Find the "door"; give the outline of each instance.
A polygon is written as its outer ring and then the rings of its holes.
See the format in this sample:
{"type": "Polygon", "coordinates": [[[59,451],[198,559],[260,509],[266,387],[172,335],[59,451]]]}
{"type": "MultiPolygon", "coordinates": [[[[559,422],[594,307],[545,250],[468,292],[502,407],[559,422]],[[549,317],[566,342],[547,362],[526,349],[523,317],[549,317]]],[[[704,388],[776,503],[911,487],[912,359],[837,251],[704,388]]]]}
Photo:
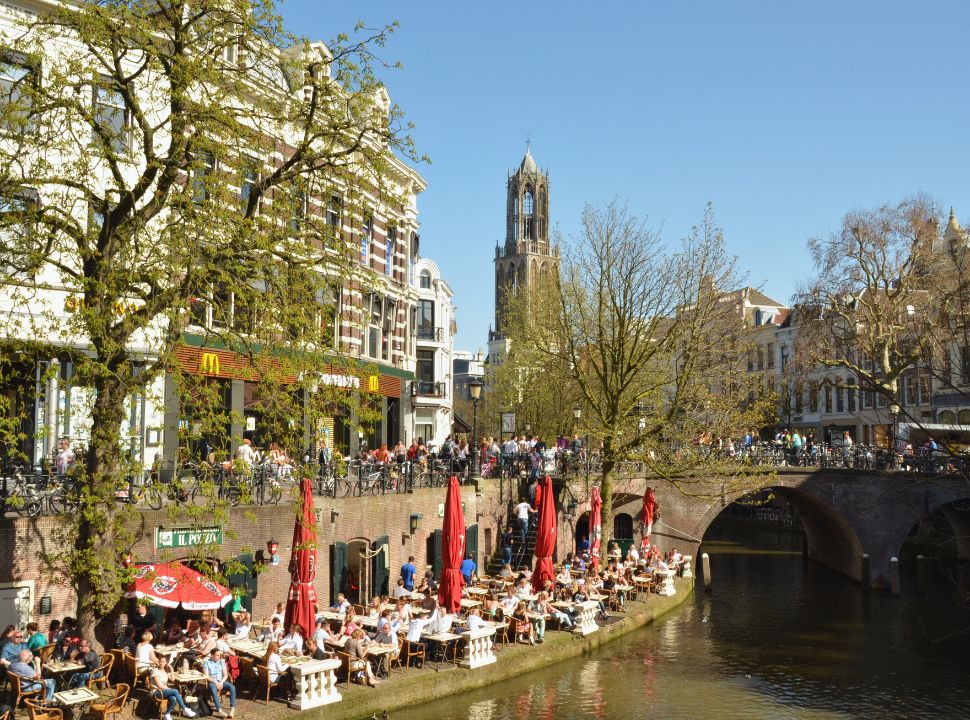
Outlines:
{"type": "Polygon", "coordinates": [[[389,553],[389,536],[383,536],[372,543],[372,551],[382,550],[372,557],[373,595],[383,595],[389,593],[389,569],[388,565],[389,553]]]}
{"type": "Polygon", "coordinates": [[[234,558],[235,563],[239,565],[238,572],[228,575],[228,581],[231,587],[237,587],[242,589],[241,602],[242,606],[247,612],[252,613],[253,600],[257,593],[257,582],[252,571],[253,567],[253,556],[247,553],[234,558]]]}
{"type": "Polygon", "coordinates": [[[348,553],[347,544],[336,540],[331,546],[330,551],[330,583],[331,605],[336,602],[336,596],[338,592],[344,592],[346,595],[345,580],[345,572],[347,568],[348,553]]]}
{"type": "Polygon", "coordinates": [[[440,580],[442,568],[442,530],[436,529],[429,538],[430,549],[429,556],[429,563],[432,567],[435,578],[440,580]]]}
{"type": "Polygon", "coordinates": [[[8,584],[0,589],[0,622],[3,626],[12,625],[22,629],[32,618],[33,582],[29,584],[17,585],[8,584]]]}
{"type": "Polygon", "coordinates": [[[476,565],[476,568],[480,568],[478,554],[478,525],[474,524],[466,528],[466,553],[469,554],[476,565]]]}

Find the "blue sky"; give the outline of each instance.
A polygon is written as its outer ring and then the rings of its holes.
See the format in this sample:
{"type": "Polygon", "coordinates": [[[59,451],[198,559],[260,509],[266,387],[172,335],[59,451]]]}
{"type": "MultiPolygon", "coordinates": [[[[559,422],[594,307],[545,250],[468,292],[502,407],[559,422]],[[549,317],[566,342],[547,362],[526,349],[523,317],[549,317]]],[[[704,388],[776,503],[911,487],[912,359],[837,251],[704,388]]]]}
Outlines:
{"type": "Polygon", "coordinates": [[[405,66],[386,75],[388,90],[416,125],[414,139],[433,164],[419,167],[430,187],[419,199],[423,254],[437,261],[454,290],[461,350],[483,348],[493,313],[493,260],[496,240],[504,238],[506,173],[520,162],[528,134],[536,161],[550,172],[551,221],[567,236],[576,232],[584,203],[603,204],[618,195],[674,243],[700,221],[708,200],[749,282],[785,302],[811,270],[805,240],[835,230],[845,212],[926,191],[962,218],[970,215],[970,107],[966,85],[969,2],[825,1],[798,3],[775,0],[598,2],[368,2],[326,3],[290,0],[280,6],[287,28],[315,39],[327,39],[363,20],[373,26],[396,19],[402,25],[382,55],[405,66]]]}

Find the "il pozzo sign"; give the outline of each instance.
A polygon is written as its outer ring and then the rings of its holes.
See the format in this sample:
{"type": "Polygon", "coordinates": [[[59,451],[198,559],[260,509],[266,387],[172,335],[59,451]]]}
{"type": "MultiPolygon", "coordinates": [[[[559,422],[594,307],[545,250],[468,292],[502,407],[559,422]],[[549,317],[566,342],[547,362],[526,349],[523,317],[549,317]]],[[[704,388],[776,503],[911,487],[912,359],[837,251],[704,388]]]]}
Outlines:
{"type": "Polygon", "coordinates": [[[155,531],[155,549],[175,549],[193,547],[201,545],[223,545],[223,532],[220,526],[196,528],[171,528],[157,527],[155,531]]]}

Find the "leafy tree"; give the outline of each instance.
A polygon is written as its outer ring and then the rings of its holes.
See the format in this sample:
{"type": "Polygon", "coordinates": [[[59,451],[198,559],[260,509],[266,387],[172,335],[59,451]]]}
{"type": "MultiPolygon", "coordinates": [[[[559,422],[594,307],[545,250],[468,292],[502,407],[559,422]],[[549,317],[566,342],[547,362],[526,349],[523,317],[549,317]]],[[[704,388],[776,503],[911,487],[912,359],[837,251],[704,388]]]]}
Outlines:
{"type": "MultiPolygon", "coordinates": [[[[115,504],[115,492],[136,468],[121,450],[121,430],[130,398],[154,391],[166,370],[173,371],[184,403],[194,403],[202,419],[187,433],[206,433],[209,444],[226,449],[231,422],[216,401],[219,381],[178,372],[176,354],[190,325],[206,346],[226,347],[246,358],[246,368],[265,390],[260,402],[274,431],[302,449],[302,418],[351,401],[367,406],[367,393],[313,392],[316,374],[334,360],[337,301],[350,304],[350,290],[367,293],[367,274],[358,265],[376,215],[403,215],[413,176],[396,155],[417,160],[399,109],[391,105],[376,73],[384,66],[374,53],[394,27],[340,36],[325,47],[287,34],[271,0],[102,0],[49,7],[4,38],[4,62],[13,80],[0,100],[0,279],[7,311],[0,333],[8,359],[58,355],[75,363],[75,382],[91,389],[91,436],[78,475],[81,509],[65,526],[65,541],[51,563],[77,590],[80,629],[91,638],[98,618],[115,608],[126,575],[117,561],[133,540],[131,511],[115,504]]],[[[223,519],[219,504],[196,512],[199,522],[223,519]]]]}
{"type": "Polygon", "coordinates": [[[512,312],[506,316],[520,320],[507,329],[514,353],[521,353],[525,365],[550,374],[551,382],[566,395],[574,391],[582,404],[581,430],[601,457],[604,537],[611,537],[612,503],[618,462],[631,458],[644,461],[651,471],[689,492],[694,470],[717,460],[707,444],[709,438],[734,436],[758,422],[746,400],[748,390],[742,365],[744,353],[744,319],[727,288],[737,285],[733,260],[727,254],[709,208],[702,223],[674,251],[667,248],[659,234],[615,201],[601,210],[588,206],[583,214],[581,235],[564,243],[559,277],[531,289],[526,312],[512,312]]]}

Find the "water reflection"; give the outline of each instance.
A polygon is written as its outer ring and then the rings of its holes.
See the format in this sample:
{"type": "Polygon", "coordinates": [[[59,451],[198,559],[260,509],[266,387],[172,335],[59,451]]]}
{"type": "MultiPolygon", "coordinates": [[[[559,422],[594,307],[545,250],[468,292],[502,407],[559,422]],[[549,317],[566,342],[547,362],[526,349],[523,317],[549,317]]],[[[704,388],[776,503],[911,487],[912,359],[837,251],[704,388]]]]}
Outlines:
{"type": "Polygon", "coordinates": [[[942,582],[929,592],[896,598],[877,593],[863,594],[858,586],[820,567],[802,564],[800,536],[770,531],[745,532],[734,529],[702,548],[711,555],[715,586],[710,596],[702,591],[668,618],[594,652],[590,657],[574,660],[438,703],[394,713],[394,720],[414,720],[432,717],[455,720],[511,720],[515,718],[597,718],[603,720],[635,718],[848,718],[969,717],[970,709],[964,629],[970,627],[970,618],[942,582]]]}

